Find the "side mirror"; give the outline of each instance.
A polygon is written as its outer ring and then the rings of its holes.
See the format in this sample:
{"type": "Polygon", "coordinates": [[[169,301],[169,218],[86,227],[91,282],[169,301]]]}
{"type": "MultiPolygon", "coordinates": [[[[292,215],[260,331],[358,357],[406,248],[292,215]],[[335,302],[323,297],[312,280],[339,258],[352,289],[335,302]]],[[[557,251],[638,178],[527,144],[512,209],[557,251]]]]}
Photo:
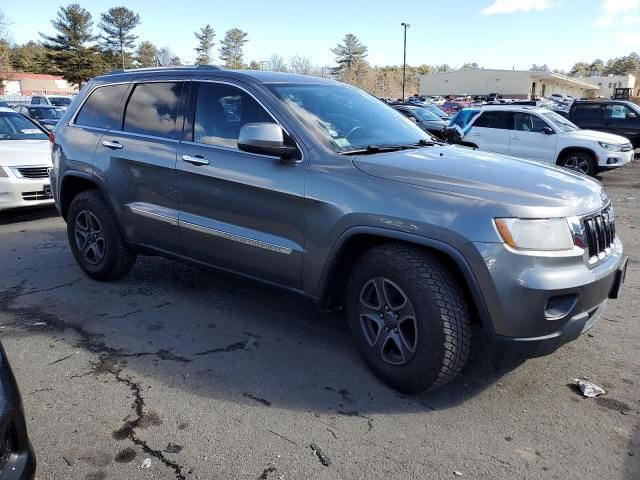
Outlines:
{"type": "Polygon", "coordinates": [[[551,127],[547,126],[545,126],[539,131],[542,133],[546,135],[550,135],[555,134],[555,132],[551,127]]]}
{"type": "Polygon", "coordinates": [[[284,133],[280,125],[274,123],[263,122],[259,123],[249,123],[242,126],[240,130],[238,142],[238,148],[243,151],[253,153],[279,157],[283,160],[290,160],[297,150],[295,147],[289,146],[284,144],[284,133]]]}

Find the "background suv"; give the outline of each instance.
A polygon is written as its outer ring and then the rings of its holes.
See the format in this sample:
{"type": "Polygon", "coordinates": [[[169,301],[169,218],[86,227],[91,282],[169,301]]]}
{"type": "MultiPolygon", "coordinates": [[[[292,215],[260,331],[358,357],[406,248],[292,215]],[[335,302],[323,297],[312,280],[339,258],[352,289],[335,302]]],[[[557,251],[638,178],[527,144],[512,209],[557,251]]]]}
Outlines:
{"type": "Polygon", "coordinates": [[[594,175],[600,169],[617,167],[629,163],[633,158],[634,153],[631,143],[624,137],[591,130],[583,130],[556,113],[541,107],[519,106],[487,106],[480,109],[472,109],[473,115],[465,114],[465,125],[460,125],[459,117],[450,122],[450,129],[455,129],[458,133],[457,143],[489,151],[561,166],[589,175],[594,175]]]}
{"type": "Polygon", "coordinates": [[[626,138],[632,143],[634,148],[640,149],[640,107],[632,102],[615,100],[601,100],[597,101],[578,101],[574,102],[569,111],[568,118],[575,124],[582,128],[606,132],[618,135],[626,138]]]}
{"type": "Polygon", "coordinates": [[[127,71],[103,76],[89,82],[51,134],[54,168],[50,174],[57,207],[66,221],[70,247],[81,269],[96,280],[113,280],[127,273],[139,253],[165,256],[194,265],[231,271],[293,290],[316,299],[321,308],[343,308],[356,347],[376,374],[394,387],[411,392],[442,386],[460,373],[469,355],[472,322],[481,322],[501,349],[531,356],[549,353],[588,330],[602,315],[608,299],[617,297],[627,264],[615,227],[611,202],[599,183],[573,173],[487,153],[433,142],[430,136],[394,109],[358,89],[325,79],[272,72],[230,71],[203,67],[127,71]]]}

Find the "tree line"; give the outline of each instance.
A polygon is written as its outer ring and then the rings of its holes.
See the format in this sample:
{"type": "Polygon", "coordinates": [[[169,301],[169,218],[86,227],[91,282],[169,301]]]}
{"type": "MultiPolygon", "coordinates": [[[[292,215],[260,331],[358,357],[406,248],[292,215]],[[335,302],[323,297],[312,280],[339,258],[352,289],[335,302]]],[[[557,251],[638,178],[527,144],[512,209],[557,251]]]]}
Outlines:
{"type": "MultiPolygon", "coordinates": [[[[125,6],[112,7],[100,14],[96,26],[91,13],[76,3],[60,7],[55,18],[51,22],[55,34],[40,33],[39,41],[33,40],[21,45],[13,45],[8,38],[9,22],[0,10],[0,72],[17,71],[58,74],[72,84],[80,86],[91,78],[117,68],[129,68],[182,65],[182,59],[167,47],[159,47],[147,40],[141,40],[134,32],[141,22],[140,15],[125,6]]],[[[362,88],[377,96],[397,97],[402,90],[402,65],[374,66],[367,61],[368,49],[354,34],[348,33],[331,51],[335,57],[335,66],[315,67],[309,57],[295,55],[287,61],[280,54],[274,54],[266,60],[245,62],[244,48],[249,40],[248,33],[235,27],[225,31],[217,49],[218,58],[224,68],[280,71],[333,78],[362,88]]],[[[568,73],[558,69],[553,72],[575,76],[636,74],[640,78],[640,56],[635,52],[624,57],[611,59],[605,62],[600,59],[589,62],[577,62],[568,73]]],[[[194,33],[195,64],[215,64],[216,31],[209,23],[194,33]]],[[[455,70],[447,64],[435,65],[424,64],[419,66],[407,66],[406,81],[409,95],[419,90],[416,76],[455,70]]],[[[476,62],[468,62],[460,66],[461,70],[481,68],[476,62]]],[[[533,64],[530,71],[550,71],[549,66],[533,64]]]]}

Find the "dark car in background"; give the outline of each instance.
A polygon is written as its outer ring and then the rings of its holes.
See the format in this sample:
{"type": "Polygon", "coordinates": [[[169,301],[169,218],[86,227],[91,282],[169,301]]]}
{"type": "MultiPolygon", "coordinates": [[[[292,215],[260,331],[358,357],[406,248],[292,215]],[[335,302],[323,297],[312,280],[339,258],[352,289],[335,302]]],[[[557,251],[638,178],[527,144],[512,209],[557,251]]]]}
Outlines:
{"type": "Polygon", "coordinates": [[[424,108],[430,111],[446,122],[448,122],[451,116],[435,104],[428,103],[422,106],[424,108]]]}
{"type": "Polygon", "coordinates": [[[56,107],[44,105],[20,105],[15,107],[16,111],[34,120],[50,131],[56,126],[63,113],[61,109],[56,107]]]}
{"type": "Polygon", "coordinates": [[[29,480],[34,477],[36,464],[35,455],[27,434],[25,419],[21,398],[17,384],[2,344],[0,342],[0,480],[29,480]]]}
{"type": "Polygon", "coordinates": [[[9,104],[5,102],[2,100],[0,100],[0,107],[6,108],[10,108],[9,104]]]}
{"type": "Polygon", "coordinates": [[[589,101],[575,101],[569,110],[568,119],[573,123],[583,129],[596,130],[623,136],[630,140],[634,148],[640,148],[640,107],[632,102],[617,100],[593,100],[589,101]]]}
{"type": "Polygon", "coordinates": [[[415,105],[396,105],[394,108],[418,125],[421,129],[435,136],[439,139],[444,139],[444,130],[447,125],[447,122],[443,120],[434,113],[423,107],[415,105]]]}

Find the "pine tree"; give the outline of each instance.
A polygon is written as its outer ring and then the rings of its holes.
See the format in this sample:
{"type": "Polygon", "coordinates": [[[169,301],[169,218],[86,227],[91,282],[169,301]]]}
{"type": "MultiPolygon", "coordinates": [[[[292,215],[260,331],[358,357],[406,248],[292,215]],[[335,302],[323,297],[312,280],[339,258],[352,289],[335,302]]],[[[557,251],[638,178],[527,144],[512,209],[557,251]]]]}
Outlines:
{"type": "Polygon", "coordinates": [[[349,76],[355,62],[363,62],[367,55],[368,48],[360,42],[356,36],[350,33],[344,36],[344,38],[342,43],[331,49],[331,52],[336,55],[336,62],[338,66],[334,68],[333,73],[340,77],[349,76]]]}
{"type": "Polygon", "coordinates": [[[245,68],[243,61],[243,46],[248,42],[247,33],[237,28],[232,28],[225,33],[225,37],[221,42],[221,46],[219,50],[220,54],[220,58],[224,63],[225,67],[231,69],[241,69],[245,68]]]}
{"type": "Polygon", "coordinates": [[[36,73],[56,73],[55,70],[50,67],[47,57],[47,49],[34,41],[29,41],[23,45],[17,46],[13,48],[11,60],[14,69],[20,71],[36,73]]]}
{"type": "Polygon", "coordinates": [[[101,13],[101,21],[98,27],[104,32],[101,36],[101,44],[104,49],[111,52],[118,52],[120,56],[122,68],[126,68],[126,63],[131,63],[131,54],[127,51],[134,46],[138,37],[132,33],[133,29],[140,24],[140,19],[139,15],[123,6],[110,8],[106,13],[101,13]]]}
{"type": "Polygon", "coordinates": [[[64,7],[60,7],[56,18],[50,22],[58,33],[51,36],[40,34],[44,41],[43,46],[49,50],[48,57],[57,67],[65,79],[70,83],[79,87],[92,77],[102,72],[103,68],[99,49],[92,43],[97,39],[92,31],[93,23],[91,14],[76,3],[64,7]]]}
{"type": "Polygon", "coordinates": [[[196,53],[197,53],[196,64],[203,65],[211,64],[211,50],[215,43],[214,41],[215,33],[214,29],[208,23],[205,27],[201,28],[200,33],[196,32],[194,34],[198,41],[198,45],[195,49],[196,53]]]}
{"type": "Polygon", "coordinates": [[[158,61],[157,56],[158,50],[154,44],[148,41],[142,41],[138,46],[135,56],[135,62],[138,67],[153,67],[157,65],[158,61]]]}

